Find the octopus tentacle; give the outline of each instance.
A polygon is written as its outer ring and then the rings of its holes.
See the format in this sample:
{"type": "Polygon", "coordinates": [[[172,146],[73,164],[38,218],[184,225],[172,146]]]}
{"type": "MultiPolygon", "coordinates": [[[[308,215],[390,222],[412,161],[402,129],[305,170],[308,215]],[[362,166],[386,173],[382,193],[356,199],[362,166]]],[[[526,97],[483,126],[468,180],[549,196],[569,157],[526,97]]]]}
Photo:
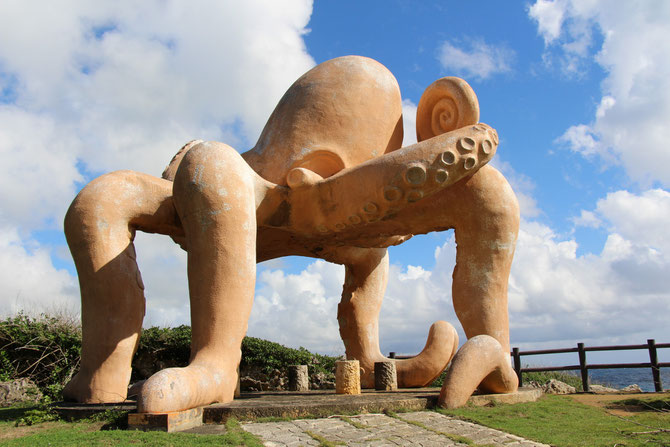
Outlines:
{"type": "Polygon", "coordinates": [[[294,229],[309,234],[334,234],[354,231],[362,224],[388,219],[406,207],[452,185],[462,179],[472,175],[492,158],[496,151],[497,132],[486,124],[477,124],[446,133],[376,158],[320,181],[303,183],[308,187],[302,187],[302,182],[295,182],[289,200],[293,209],[310,210],[308,219],[304,219],[306,212],[293,216],[291,224],[294,229]]]}

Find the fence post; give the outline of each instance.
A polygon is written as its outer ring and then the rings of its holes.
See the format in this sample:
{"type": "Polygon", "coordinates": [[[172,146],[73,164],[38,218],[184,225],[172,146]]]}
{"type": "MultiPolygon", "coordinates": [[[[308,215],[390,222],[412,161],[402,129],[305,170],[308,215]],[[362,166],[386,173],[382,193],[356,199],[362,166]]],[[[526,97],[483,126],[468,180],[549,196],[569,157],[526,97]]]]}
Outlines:
{"type": "Polygon", "coordinates": [[[660,370],[658,364],[658,360],[657,351],[654,339],[648,339],[647,342],[649,351],[649,355],[652,372],[653,379],[656,392],[661,392],[663,391],[660,373],[660,370]]]}
{"type": "Polygon", "coordinates": [[[396,353],[397,352],[390,352],[389,354],[389,358],[391,359],[395,359],[396,353]]]}
{"type": "Polygon", "coordinates": [[[514,364],[514,369],[518,377],[519,387],[523,386],[521,367],[520,353],[518,347],[514,347],[512,352],[513,356],[514,364]]]}
{"type": "Polygon", "coordinates": [[[588,370],[586,360],[586,353],[584,349],[584,343],[577,343],[579,358],[581,375],[583,388],[583,392],[590,392],[589,383],[588,370]]]}

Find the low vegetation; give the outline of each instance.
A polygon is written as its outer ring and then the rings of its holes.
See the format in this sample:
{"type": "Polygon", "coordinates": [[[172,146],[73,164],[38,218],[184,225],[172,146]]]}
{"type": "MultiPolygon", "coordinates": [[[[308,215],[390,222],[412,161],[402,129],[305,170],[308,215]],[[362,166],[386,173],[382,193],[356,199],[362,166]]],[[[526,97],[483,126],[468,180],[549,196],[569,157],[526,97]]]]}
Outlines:
{"type": "Polygon", "coordinates": [[[207,435],[182,433],[148,432],[117,430],[119,418],[118,414],[108,413],[88,419],[75,422],[53,421],[44,421],[27,426],[19,422],[25,418],[30,409],[13,407],[0,409],[0,444],[4,446],[28,447],[39,446],[71,446],[75,445],[98,446],[127,446],[131,445],[154,446],[240,446],[259,447],[263,444],[257,437],[243,430],[235,419],[228,419],[225,432],[207,435]]]}
{"type": "MultiPolygon", "coordinates": [[[[21,378],[30,378],[49,400],[60,400],[62,388],[78,369],[81,349],[81,329],[77,320],[56,316],[32,317],[21,314],[0,321],[0,382],[21,378]]],[[[158,370],[168,367],[188,365],[190,353],[191,327],[182,325],[174,328],[162,328],[154,327],[143,330],[137,352],[133,360],[133,380],[145,379],[158,370]]],[[[287,365],[307,364],[311,373],[320,372],[331,374],[334,370],[336,357],[314,354],[303,348],[296,349],[288,348],[279,344],[252,337],[245,337],[242,346],[241,370],[254,369],[267,373],[275,369],[285,369],[287,365]]]]}
{"type": "MultiPolygon", "coordinates": [[[[490,407],[466,407],[454,410],[438,410],[445,414],[474,422],[554,446],[576,447],[619,446],[648,446],[652,445],[665,446],[670,445],[670,413],[649,407],[659,407],[670,406],[670,395],[666,394],[662,397],[649,398],[650,403],[659,401],[663,403],[654,403],[645,408],[639,401],[638,410],[625,416],[611,413],[607,407],[587,405],[578,402],[570,396],[548,395],[536,402],[508,405],[498,405],[490,407]]],[[[612,405],[625,405],[623,401],[612,405]]]]}
{"type": "Polygon", "coordinates": [[[76,371],[79,365],[81,346],[81,328],[75,320],[59,316],[49,316],[45,315],[35,318],[21,314],[0,321],[0,382],[26,377],[33,381],[47,398],[59,399],[63,387],[76,371]]]}
{"type": "MultiPolygon", "coordinates": [[[[559,396],[549,395],[536,402],[510,405],[500,404],[488,407],[467,407],[455,410],[436,410],[442,413],[477,423],[550,445],[563,447],[636,446],[670,446],[670,412],[670,394],[654,394],[648,397],[631,397],[613,401],[602,405],[587,405],[578,402],[570,396],[559,396]],[[611,413],[613,409],[626,411],[625,416],[611,413]]],[[[15,407],[0,410],[0,444],[13,446],[58,445],[165,445],[234,445],[257,446],[262,445],[257,438],[241,429],[238,421],[228,420],[225,433],[213,435],[171,434],[155,432],[146,433],[120,430],[123,418],[112,412],[99,415],[87,420],[69,423],[45,419],[41,421],[32,418],[32,426],[26,423],[34,409],[15,407]]],[[[471,444],[466,438],[457,438],[452,435],[452,439],[471,444]]],[[[388,412],[389,417],[396,417],[396,413],[388,412]]]]}
{"type": "MultiPolygon", "coordinates": [[[[126,414],[111,411],[79,422],[63,422],[48,406],[49,401],[59,399],[62,388],[78,368],[81,342],[81,332],[78,323],[61,317],[44,316],[37,318],[19,315],[0,321],[0,381],[28,377],[36,383],[46,397],[41,405],[0,408],[0,444],[14,446],[51,445],[174,445],[238,445],[257,446],[262,445],[257,438],[241,429],[240,424],[233,420],[228,421],[225,433],[213,435],[150,433],[116,430],[125,427],[126,414]]],[[[537,402],[512,405],[496,405],[489,407],[469,407],[441,412],[555,446],[627,446],[670,445],[670,393],[645,396],[634,396],[611,400],[598,406],[586,405],[569,396],[546,396],[537,402]]],[[[144,331],[134,363],[137,378],[164,367],[184,365],[188,362],[191,332],[187,325],[174,328],[151,328],[144,331]]],[[[304,348],[292,349],[268,341],[247,337],[243,343],[242,368],[254,368],[267,372],[294,364],[308,364],[311,372],[332,372],[336,358],[311,353],[304,348]]],[[[581,390],[581,382],[578,376],[559,372],[524,373],[524,382],[546,383],[550,379],[560,380],[581,390]]],[[[441,377],[433,385],[441,386],[441,377]]]]}

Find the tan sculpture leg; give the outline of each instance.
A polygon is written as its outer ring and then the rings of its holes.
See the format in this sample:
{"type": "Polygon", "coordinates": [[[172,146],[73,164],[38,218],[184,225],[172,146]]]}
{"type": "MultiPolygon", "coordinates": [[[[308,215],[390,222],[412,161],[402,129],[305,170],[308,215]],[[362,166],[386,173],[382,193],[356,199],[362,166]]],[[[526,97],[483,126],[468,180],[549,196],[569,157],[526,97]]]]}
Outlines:
{"type": "MultiPolygon", "coordinates": [[[[494,369],[486,359],[493,359],[493,353],[473,361],[469,363],[479,368],[479,378],[468,396],[479,386],[484,390],[494,392],[510,392],[516,389],[516,377],[509,361],[509,341],[507,303],[507,284],[518,230],[519,214],[517,201],[509,185],[501,174],[493,168],[485,166],[473,176],[434,195],[428,203],[419,202],[403,211],[394,219],[396,235],[413,230],[418,233],[455,228],[457,246],[457,262],[453,277],[452,292],[454,307],[468,338],[485,334],[497,341],[499,350],[487,349],[492,352],[502,352],[501,357],[491,360],[496,365],[504,365],[488,376],[494,369]]],[[[389,260],[381,252],[370,249],[367,256],[362,256],[355,262],[346,263],[346,275],[342,301],[338,309],[340,331],[349,357],[361,360],[363,387],[370,386],[369,368],[377,361],[386,360],[379,350],[378,317],[384,293],[389,260]]],[[[431,328],[426,346],[420,355],[411,360],[398,362],[398,380],[401,387],[423,386],[439,375],[456,351],[458,340],[455,330],[447,322],[437,322],[431,328]]],[[[477,375],[459,373],[460,368],[457,364],[452,370],[456,377],[468,377],[472,382],[477,375]]],[[[461,358],[474,354],[476,350],[468,349],[459,354],[461,358]]],[[[474,366],[467,366],[471,374],[474,366]]]]}
{"type": "MultiPolygon", "coordinates": [[[[452,293],[454,308],[468,338],[480,335],[487,335],[498,341],[499,350],[493,349],[488,341],[486,350],[489,354],[479,359],[476,349],[468,349],[455,357],[473,356],[473,359],[460,362],[478,368],[479,380],[469,392],[468,397],[478,385],[482,390],[500,393],[515,391],[518,385],[509,357],[509,338],[507,300],[507,285],[518,232],[519,212],[517,200],[505,178],[491,166],[485,166],[473,176],[439,193],[428,203],[419,203],[397,215],[397,221],[423,232],[451,228],[455,229],[457,248],[456,265],[453,276],[452,293]],[[492,352],[499,352],[498,358],[492,352]],[[444,226],[440,229],[439,222],[444,226]]],[[[471,379],[477,375],[458,373],[459,365],[453,364],[450,374],[471,379]]],[[[460,383],[457,387],[467,386],[460,383]]]]}
{"type": "Polygon", "coordinates": [[[148,232],[179,233],[171,197],[171,183],[161,179],[128,171],[120,171],[104,175],[91,182],[79,193],[66,214],[65,231],[78,273],[82,300],[82,357],[80,370],[64,389],[64,398],[89,403],[123,401],[126,397],[127,388],[131,373],[131,359],[137,344],[145,309],[142,280],[136,262],[133,241],[136,228],[148,232]]]}
{"type": "Polygon", "coordinates": [[[176,174],[174,185],[174,202],[184,228],[188,250],[188,271],[192,329],[192,356],[189,366],[182,368],[171,368],[158,372],[147,381],[142,390],[138,404],[138,412],[165,412],[181,410],[215,402],[232,401],[237,381],[237,369],[241,356],[240,346],[246,332],[254,294],[256,258],[255,174],[235,150],[221,143],[202,143],[192,148],[185,156],[176,174]]]}
{"type": "Polygon", "coordinates": [[[482,370],[487,370],[486,359],[500,366],[500,374],[483,375],[479,388],[483,391],[499,393],[516,391],[519,382],[511,366],[509,354],[508,281],[517,239],[519,222],[519,211],[516,197],[504,177],[493,168],[487,166],[462,185],[467,201],[463,203],[455,228],[457,248],[457,255],[452,289],[454,308],[469,340],[479,335],[488,335],[499,342],[499,359],[493,359],[491,354],[482,357],[478,364],[482,370]],[[477,211],[464,212],[466,208],[477,211]]]}
{"type": "Polygon", "coordinates": [[[499,393],[512,392],[517,389],[518,383],[517,376],[510,366],[509,352],[504,351],[500,343],[494,338],[487,335],[478,335],[469,339],[459,350],[452,362],[444,382],[438,401],[439,405],[446,408],[456,408],[465,404],[474,391],[478,387],[482,388],[481,384],[484,380],[497,389],[491,390],[484,390],[499,393]]]}
{"type": "MultiPolygon", "coordinates": [[[[342,339],[345,346],[347,358],[359,360],[361,369],[361,387],[366,388],[374,388],[374,363],[389,360],[380,352],[379,339],[379,316],[386,287],[389,262],[386,249],[357,249],[358,259],[351,258],[345,264],[345,278],[342,299],[338,307],[338,320],[342,339]]],[[[425,348],[420,354],[412,359],[396,361],[398,380],[398,386],[402,388],[419,387],[430,384],[446,367],[458,347],[458,336],[453,326],[444,321],[438,321],[431,326],[425,348]]]]}

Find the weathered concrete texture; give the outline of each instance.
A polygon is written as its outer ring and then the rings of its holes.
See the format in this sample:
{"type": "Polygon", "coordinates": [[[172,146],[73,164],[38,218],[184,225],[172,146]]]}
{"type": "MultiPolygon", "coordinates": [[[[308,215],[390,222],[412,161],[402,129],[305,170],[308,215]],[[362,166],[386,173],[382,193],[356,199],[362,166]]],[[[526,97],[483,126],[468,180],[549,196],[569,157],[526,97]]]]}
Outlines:
{"type": "Polygon", "coordinates": [[[360,374],[360,364],[358,360],[342,360],[336,362],[336,394],[348,394],[355,395],[361,393],[360,374]]]}
{"type": "Polygon", "coordinates": [[[405,389],[394,392],[376,392],[372,390],[363,390],[363,394],[355,395],[347,395],[337,394],[330,390],[310,391],[301,393],[281,392],[243,393],[242,398],[226,404],[215,404],[204,407],[203,418],[204,424],[222,423],[231,416],[239,420],[251,420],[264,417],[282,417],[297,418],[311,416],[321,417],[341,413],[372,413],[402,409],[419,410],[436,406],[439,389],[405,389]]]}
{"type": "Polygon", "coordinates": [[[289,391],[307,391],[309,388],[309,382],[308,369],[307,365],[293,365],[288,367],[288,376],[289,386],[288,384],[289,391]]]}
{"type": "MultiPolygon", "coordinates": [[[[216,404],[199,408],[200,412],[188,410],[181,412],[146,415],[148,419],[142,419],[137,415],[129,415],[129,424],[149,427],[143,429],[170,431],[170,427],[175,430],[177,420],[181,419],[179,430],[204,423],[209,425],[222,423],[231,416],[241,420],[251,420],[264,417],[319,417],[342,413],[378,413],[386,411],[411,410],[421,410],[436,407],[439,393],[439,388],[423,388],[421,389],[403,389],[393,392],[365,390],[359,395],[336,395],[333,390],[310,391],[299,393],[287,391],[242,393],[241,397],[228,404],[216,404]]],[[[136,412],[136,403],[131,401],[118,404],[82,404],[63,402],[55,403],[52,408],[63,417],[70,420],[86,418],[94,414],[110,410],[136,412]]],[[[524,388],[515,393],[496,395],[475,395],[467,402],[471,405],[486,405],[492,403],[516,403],[534,401],[543,395],[541,390],[524,388]]]]}
{"type": "Polygon", "coordinates": [[[191,409],[177,412],[150,414],[152,413],[132,413],[128,415],[128,428],[132,430],[153,431],[164,431],[171,432],[180,431],[202,425],[203,415],[203,407],[199,407],[191,409]]]}
{"type": "Polygon", "coordinates": [[[395,445],[428,447],[433,446],[466,446],[467,444],[455,441],[456,436],[461,436],[475,443],[495,446],[536,447],[545,447],[546,445],[472,423],[462,421],[430,411],[403,413],[393,417],[382,414],[369,414],[349,417],[343,416],[335,416],[323,419],[311,419],[272,423],[242,423],[243,429],[261,438],[266,446],[321,445],[315,438],[322,438],[334,444],[350,446],[382,446],[395,445]]]}
{"type": "MultiPolygon", "coordinates": [[[[281,392],[243,393],[242,398],[226,404],[215,404],[203,408],[203,423],[221,423],[230,417],[234,417],[241,421],[266,417],[284,417],[297,418],[309,416],[321,417],[341,413],[377,413],[386,411],[409,410],[419,410],[436,407],[440,389],[434,388],[422,388],[420,389],[401,389],[395,392],[385,392],[365,390],[359,395],[339,395],[329,391],[311,391],[303,393],[281,392]]],[[[475,395],[467,403],[479,406],[494,403],[515,403],[535,401],[542,395],[541,390],[531,389],[523,389],[515,393],[497,395],[475,395]]]]}
{"type": "Polygon", "coordinates": [[[375,390],[390,391],[396,391],[398,387],[397,382],[397,374],[395,361],[386,361],[382,362],[376,362],[374,366],[375,390]]]}
{"type": "Polygon", "coordinates": [[[515,393],[495,394],[476,394],[470,397],[467,402],[468,405],[479,406],[485,406],[493,403],[510,404],[535,401],[541,397],[543,393],[541,389],[527,388],[520,388],[515,393]]]}
{"type": "Polygon", "coordinates": [[[108,411],[131,412],[135,412],[137,407],[136,401],[127,401],[121,403],[99,404],[84,404],[72,402],[55,402],[49,407],[58,414],[62,418],[69,421],[84,419],[99,413],[102,413],[108,411]]]}

